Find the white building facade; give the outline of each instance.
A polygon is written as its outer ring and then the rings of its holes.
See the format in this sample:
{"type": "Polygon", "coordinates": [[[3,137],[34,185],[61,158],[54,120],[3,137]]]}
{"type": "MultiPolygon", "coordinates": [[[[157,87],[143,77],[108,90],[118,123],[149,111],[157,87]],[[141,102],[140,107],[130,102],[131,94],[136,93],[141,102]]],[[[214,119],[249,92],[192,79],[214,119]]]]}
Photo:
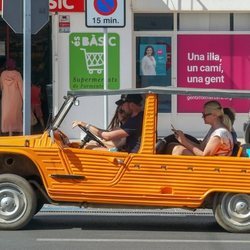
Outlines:
{"type": "MultiPolygon", "coordinates": [[[[125,9],[125,27],[115,28],[107,28],[108,36],[108,89],[122,89],[151,86],[171,86],[210,88],[243,89],[250,89],[250,2],[246,0],[171,0],[126,0],[125,9]],[[156,62],[155,73],[144,74],[141,65],[145,50],[149,46],[153,47],[156,62]]],[[[52,26],[53,111],[55,114],[63,101],[63,96],[70,90],[103,88],[103,28],[91,28],[86,26],[85,19],[86,6],[78,6],[80,0],[55,0],[50,2],[50,8],[54,8],[57,12],[51,12],[52,26]]],[[[195,136],[202,137],[208,129],[201,117],[202,105],[207,99],[196,97],[171,97],[167,96],[160,99],[159,126],[158,130],[160,136],[168,135],[171,131],[171,122],[177,128],[195,136]]],[[[83,120],[100,127],[104,126],[104,116],[103,99],[97,98],[85,98],[84,103],[84,109],[78,114],[79,120],[83,120]]],[[[243,122],[248,119],[249,101],[224,99],[220,102],[225,106],[233,107],[237,112],[235,128],[239,135],[242,136],[243,122]]],[[[63,127],[72,139],[79,137],[79,131],[71,130],[71,115],[63,127]]],[[[120,97],[108,97],[108,119],[112,118],[115,107],[114,101],[120,97]]]]}

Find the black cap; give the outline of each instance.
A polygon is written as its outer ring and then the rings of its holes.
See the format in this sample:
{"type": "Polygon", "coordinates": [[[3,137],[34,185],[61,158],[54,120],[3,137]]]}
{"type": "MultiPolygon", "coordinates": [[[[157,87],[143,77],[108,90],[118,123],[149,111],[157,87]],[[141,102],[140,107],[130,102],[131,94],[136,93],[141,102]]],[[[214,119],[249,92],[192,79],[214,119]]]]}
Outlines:
{"type": "Polygon", "coordinates": [[[128,94],[126,97],[125,103],[126,102],[131,102],[136,104],[140,104],[141,103],[143,99],[141,95],[139,94],[128,94]]]}
{"type": "Polygon", "coordinates": [[[121,99],[117,101],[116,102],[117,105],[121,105],[126,102],[131,102],[136,104],[140,104],[141,103],[143,99],[141,95],[139,94],[130,94],[126,95],[122,94],[121,97],[121,99]]]}
{"type": "Polygon", "coordinates": [[[123,94],[121,95],[121,99],[120,99],[114,103],[116,103],[116,105],[120,106],[121,105],[125,102],[126,96],[127,95],[123,94]]]}

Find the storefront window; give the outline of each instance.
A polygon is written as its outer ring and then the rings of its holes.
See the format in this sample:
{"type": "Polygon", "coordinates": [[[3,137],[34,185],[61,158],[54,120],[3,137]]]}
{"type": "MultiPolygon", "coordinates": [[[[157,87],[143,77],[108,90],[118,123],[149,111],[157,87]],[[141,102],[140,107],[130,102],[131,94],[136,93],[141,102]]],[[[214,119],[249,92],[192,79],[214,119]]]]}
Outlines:
{"type": "Polygon", "coordinates": [[[143,31],[158,30],[166,31],[173,30],[173,14],[171,13],[165,14],[167,13],[136,13],[134,16],[134,30],[137,31],[143,31]]]}
{"type": "MultiPolygon", "coordinates": [[[[51,42],[52,24],[51,18],[50,21],[36,34],[32,35],[31,40],[31,79],[32,83],[40,86],[43,118],[46,126],[48,120],[49,120],[52,115],[52,46],[51,42]]],[[[16,34],[7,24],[1,17],[0,19],[0,72],[5,69],[5,63],[7,58],[12,58],[16,63],[17,69],[23,76],[23,34],[16,34]]],[[[40,133],[44,129],[40,123],[37,123],[32,129],[32,133],[40,133]]]]}
{"type": "Polygon", "coordinates": [[[178,30],[181,31],[230,31],[230,13],[182,13],[178,14],[178,30]]]}
{"type": "MultiPolygon", "coordinates": [[[[171,37],[137,37],[136,42],[136,87],[141,88],[141,87],[156,86],[171,86],[171,37]]],[[[159,105],[159,112],[171,112],[171,96],[160,96],[159,105]]]]}

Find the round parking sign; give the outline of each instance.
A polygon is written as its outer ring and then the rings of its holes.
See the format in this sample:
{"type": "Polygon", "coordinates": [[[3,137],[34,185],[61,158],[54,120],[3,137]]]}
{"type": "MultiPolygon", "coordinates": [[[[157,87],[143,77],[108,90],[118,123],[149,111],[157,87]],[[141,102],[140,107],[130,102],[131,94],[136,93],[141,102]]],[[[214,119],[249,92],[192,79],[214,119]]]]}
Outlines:
{"type": "Polygon", "coordinates": [[[85,0],[86,11],[85,16],[86,26],[89,27],[124,27],[125,25],[125,0],[85,0]]]}
{"type": "Polygon", "coordinates": [[[100,13],[98,14],[106,16],[111,15],[116,11],[117,7],[117,0],[94,0],[94,7],[97,13],[100,13]]]}

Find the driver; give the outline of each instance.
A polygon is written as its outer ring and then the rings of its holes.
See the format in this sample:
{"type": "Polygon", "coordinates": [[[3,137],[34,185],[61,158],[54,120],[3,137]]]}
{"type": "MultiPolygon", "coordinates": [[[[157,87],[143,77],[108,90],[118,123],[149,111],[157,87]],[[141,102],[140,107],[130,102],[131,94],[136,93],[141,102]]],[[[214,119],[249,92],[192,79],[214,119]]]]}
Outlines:
{"type": "MultiPolygon", "coordinates": [[[[117,101],[116,104],[121,105],[122,110],[123,110],[130,116],[125,123],[121,125],[121,127],[111,131],[107,131],[96,127],[92,125],[82,121],[73,121],[72,126],[73,128],[78,125],[82,125],[92,133],[102,139],[106,141],[113,141],[126,138],[126,143],[123,150],[134,153],[138,151],[140,146],[142,129],[143,118],[142,103],[143,97],[139,94],[130,94],[126,95],[122,95],[120,100],[117,101]]],[[[117,149],[120,150],[122,149],[117,149]]]]}

